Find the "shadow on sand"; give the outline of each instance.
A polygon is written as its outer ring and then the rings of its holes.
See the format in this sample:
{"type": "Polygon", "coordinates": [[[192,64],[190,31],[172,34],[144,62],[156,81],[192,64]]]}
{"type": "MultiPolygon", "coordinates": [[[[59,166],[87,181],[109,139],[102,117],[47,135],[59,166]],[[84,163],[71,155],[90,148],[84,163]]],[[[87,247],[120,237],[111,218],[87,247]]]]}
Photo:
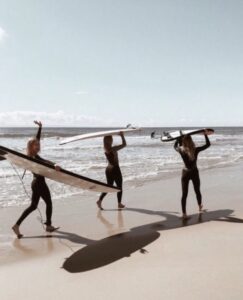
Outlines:
{"type": "MultiPolygon", "coordinates": [[[[63,268],[70,273],[77,273],[91,270],[102,267],[129,256],[139,250],[142,254],[146,253],[145,247],[160,237],[160,231],[174,229],[186,226],[190,226],[212,221],[223,221],[235,223],[243,223],[243,220],[232,216],[233,210],[226,209],[206,212],[200,215],[192,215],[188,221],[182,221],[177,215],[167,212],[154,211],[150,210],[133,208],[125,209],[127,211],[164,217],[162,221],[136,227],[127,232],[110,236],[101,240],[89,242],[86,246],[72,254],[63,264],[63,268]]],[[[105,220],[103,213],[99,218],[102,218],[101,221],[104,225],[107,223],[109,227],[109,222],[105,220]]],[[[70,234],[70,239],[72,239],[73,234],[70,234]]],[[[66,239],[69,234],[65,233],[66,239]]]]}

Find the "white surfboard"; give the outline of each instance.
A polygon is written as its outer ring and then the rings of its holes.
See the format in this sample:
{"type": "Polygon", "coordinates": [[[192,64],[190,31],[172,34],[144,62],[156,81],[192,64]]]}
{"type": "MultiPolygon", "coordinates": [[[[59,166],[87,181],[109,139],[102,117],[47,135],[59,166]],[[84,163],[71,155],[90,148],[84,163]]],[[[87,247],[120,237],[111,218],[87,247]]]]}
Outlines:
{"type": "Polygon", "coordinates": [[[107,193],[118,192],[121,191],[117,188],[106,184],[71,172],[63,169],[59,170],[61,171],[56,171],[54,166],[45,162],[35,159],[29,157],[23,154],[8,148],[0,146],[0,157],[4,158],[13,164],[19,167],[32,172],[33,173],[40,175],[58,182],[72,186],[78,188],[92,191],[96,192],[107,193]]]}
{"type": "MultiPolygon", "coordinates": [[[[204,134],[206,129],[208,135],[214,133],[214,130],[210,128],[203,128],[205,129],[200,129],[184,130],[180,130],[168,132],[164,132],[163,136],[161,136],[161,141],[166,142],[173,141],[181,137],[182,136],[189,135],[204,134]]],[[[154,131],[151,135],[152,138],[156,138],[155,132],[154,131]]]]}
{"type": "Polygon", "coordinates": [[[139,131],[142,129],[137,127],[132,128],[128,127],[130,128],[125,128],[113,130],[105,131],[101,131],[90,133],[79,135],[71,137],[65,139],[60,142],[60,145],[62,145],[73,142],[81,140],[96,138],[101,137],[113,135],[119,135],[120,132],[125,133],[123,134],[131,132],[139,131]]]}

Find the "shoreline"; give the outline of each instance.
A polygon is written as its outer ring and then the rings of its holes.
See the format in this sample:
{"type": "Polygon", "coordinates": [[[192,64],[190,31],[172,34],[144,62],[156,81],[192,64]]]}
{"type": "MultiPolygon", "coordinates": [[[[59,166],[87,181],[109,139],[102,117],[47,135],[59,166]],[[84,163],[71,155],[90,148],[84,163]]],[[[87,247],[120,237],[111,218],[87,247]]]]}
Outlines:
{"type": "MultiPolygon", "coordinates": [[[[130,188],[135,188],[158,181],[179,176],[183,165],[181,158],[174,150],[173,143],[161,143],[159,139],[153,141],[150,137],[151,129],[144,128],[144,135],[131,135],[127,136],[127,141],[128,147],[119,154],[125,187],[130,188]]],[[[73,172],[102,182],[106,182],[105,174],[106,160],[103,152],[102,139],[97,139],[89,140],[64,146],[59,145],[59,139],[57,139],[61,133],[69,134],[73,136],[86,131],[81,129],[73,130],[62,128],[58,130],[51,130],[46,127],[43,131],[42,149],[41,155],[45,158],[56,162],[64,168],[73,172]],[[53,133],[56,138],[47,137],[53,133]]],[[[209,138],[213,144],[207,151],[207,153],[200,154],[199,167],[202,173],[205,169],[226,167],[227,165],[241,164],[243,156],[242,139],[242,129],[222,128],[209,138]]],[[[20,183],[17,179],[15,171],[9,163],[1,161],[0,187],[0,206],[15,205],[26,201],[26,197],[20,183]]],[[[36,128],[34,127],[29,130],[6,130],[5,134],[14,134],[14,138],[7,138],[3,136],[1,139],[1,144],[9,148],[18,150],[26,148],[26,143],[29,137],[36,133],[36,128]],[[25,133],[26,137],[21,136],[25,133]]],[[[74,194],[81,192],[68,186],[61,185],[51,180],[49,184],[54,199],[61,199],[59,195],[68,195],[69,198],[74,194]]],[[[29,192],[32,175],[27,172],[24,181],[29,192]]],[[[203,144],[204,140],[202,136],[195,136],[195,141],[197,145],[203,144]]],[[[119,144],[120,140],[118,137],[114,139],[114,144],[119,144]]],[[[22,176],[22,170],[17,168],[19,175],[22,176]]],[[[88,193],[84,191],[84,197],[89,197],[88,193]]],[[[157,133],[162,133],[163,127],[157,133]]]]}
{"type": "MultiPolygon", "coordinates": [[[[162,173],[156,177],[139,182],[139,181],[131,183],[130,181],[124,181],[124,192],[128,191],[130,194],[130,191],[138,188],[142,188],[152,184],[162,182],[168,180],[173,180],[177,178],[180,178],[183,165],[182,163],[181,169],[166,173],[162,173]]],[[[89,191],[84,190],[83,189],[81,193],[74,189],[72,193],[64,196],[52,196],[53,205],[59,202],[65,203],[64,202],[70,199],[77,199],[81,197],[86,200],[95,198],[93,193],[89,191]]],[[[217,172],[221,169],[236,168],[241,164],[243,169],[243,161],[239,160],[235,162],[231,162],[220,164],[216,166],[202,167],[198,167],[200,174],[203,174],[209,171],[213,171],[217,172]]],[[[0,206],[0,210],[9,208],[28,207],[29,199],[25,201],[19,201],[25,203],[21,204],[12,204],[4,206],[0,206]]],[[[18,181],[22,192],[23,186],[22,188],[21,182],[18,181]]],[[[47,179],[48,186],[52,180],[47,179]]],[[[27,182],[24,187],[28,186],[27,182]]],[[[32,177],[32,173],[28,175],[32,177]]],[[[26,194],[26,199],[28,198],[26,194]]]]}

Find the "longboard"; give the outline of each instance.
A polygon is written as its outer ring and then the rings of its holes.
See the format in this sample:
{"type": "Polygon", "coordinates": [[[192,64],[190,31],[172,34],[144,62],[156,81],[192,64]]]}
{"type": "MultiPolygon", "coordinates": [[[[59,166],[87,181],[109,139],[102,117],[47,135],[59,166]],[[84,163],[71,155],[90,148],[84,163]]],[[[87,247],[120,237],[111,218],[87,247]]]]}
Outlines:
{"type": "Polygon", "coordinates": [[[71,137],[65,139],[60,142],[60,145],[62,145],[77,141],[82,140],[95,138],[107,136],[114,135],[119,135],[120,133],[121,132],[125,134],[125,133],[138,131],[142,130],[141,129],[137,127],[135,128],[127,128],[105,131],[100,131],[91,133],[83,134],[71,137]]]}
{"type": "Polygon", "coordinates": [[[91,191],[105,193],[119,192],[120,190],[117,188],[95,180],[76,174],[64,169],[59,170],[61,171],[56,171],[54,166],[46,162],[41,161],[27,156],[21,153],[11,149],[5,148],[7,147],[0,146],[0,157],[7,160],[11,163],[19,167],[45,177],[61,183],[66,184],[78,188],[91,191]]]}
{"type": "Polygon", "coordinates": [[[163,142],[167,142],[175,140],[181,137],[181,136],[190,135],[203,134],[205,131],[206,130],[208,135],[214,133],[214,130],[210,128],[205,128],[203,129],[185,130],[180,130],[169,132],[164,132],[163,137],[162,135],[161,139],[163,142]]]}

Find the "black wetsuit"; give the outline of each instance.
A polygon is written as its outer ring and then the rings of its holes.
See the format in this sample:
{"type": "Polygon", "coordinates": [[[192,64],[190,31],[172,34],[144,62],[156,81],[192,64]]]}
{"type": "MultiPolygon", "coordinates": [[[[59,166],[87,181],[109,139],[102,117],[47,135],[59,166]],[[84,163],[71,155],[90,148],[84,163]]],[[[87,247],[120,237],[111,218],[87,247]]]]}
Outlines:
{"type": "MultiPolygon", "coordinates": [[[[37,208],[40,198],[42,198],[46,204],[46,225],[49,226],[53,223],[51,222],[52,214],[52,204],[51,195],[49,189],[43,176],[37,174],[33,174],[33,180],[31,185],[32,191],[31,205],[25,210],[19,219],[16,224],[19,225],[23,222],[26,217],[32,212],[37,209],[37,208]]],[[[38,160],[46,162],[50,164],[54,165],[52,162],[45,160],[38,155],[37,154],[34,158],[38,160]]],[[[41,136],[41,128],[40,126],[37,134],[36,139],[40,140],[41,136]]]]}
{"type": "Polygon", "coordinates": [[[196,147],[195,150],[194,159],[190,159],[190,158],[187,153],[183,152],[183,147],[181,147],[179,140],[176,141],[174,147],[177,152],[179,152],[182,158],[185,165],[185,168],[183,168],[182,173],[181,184],[182,182],[182,198],[181,202],[182,206],[182,210],[183,214],[186,214],[186,202],[188,193],[189,181],[192,180],[197,199],[198,205],[201,205],[202,201],[202,198],[200,190],[200,181],[199,172],[197,166],[197,162],[198,154],[202,151],[206,149],[210,146],[210,142],[208,137],[209,136],[205,135],[206,144],[205,145],[200,147],[196,147]]]}
{"type": "Polygon", "coordinates": [[[5,155],[5,153],[4,152],[0,150],[0,157],[0,161],[5,160],[5,158],[1,156],[1,155],[5,155]]]}
{"type": "MultiPolygon", "coordinates": [[[[118,204],[119,203],[121,203],[122,199],[122,190],[123,180],[121,171],[119,165],[117,157],[117,151],[115,154],[114,151],[113,151],[109,153],[105,153],[106,157],[108,161],[108,165],[106,169],[106,172],[107,184],[112,185],[113,185],[115,181],[116,185],[121,191],[117,193],[118,204]]],[[[100,197],[100,201],[102,201],[107,194],[108,193],[102,193],[100,197]]]]}

